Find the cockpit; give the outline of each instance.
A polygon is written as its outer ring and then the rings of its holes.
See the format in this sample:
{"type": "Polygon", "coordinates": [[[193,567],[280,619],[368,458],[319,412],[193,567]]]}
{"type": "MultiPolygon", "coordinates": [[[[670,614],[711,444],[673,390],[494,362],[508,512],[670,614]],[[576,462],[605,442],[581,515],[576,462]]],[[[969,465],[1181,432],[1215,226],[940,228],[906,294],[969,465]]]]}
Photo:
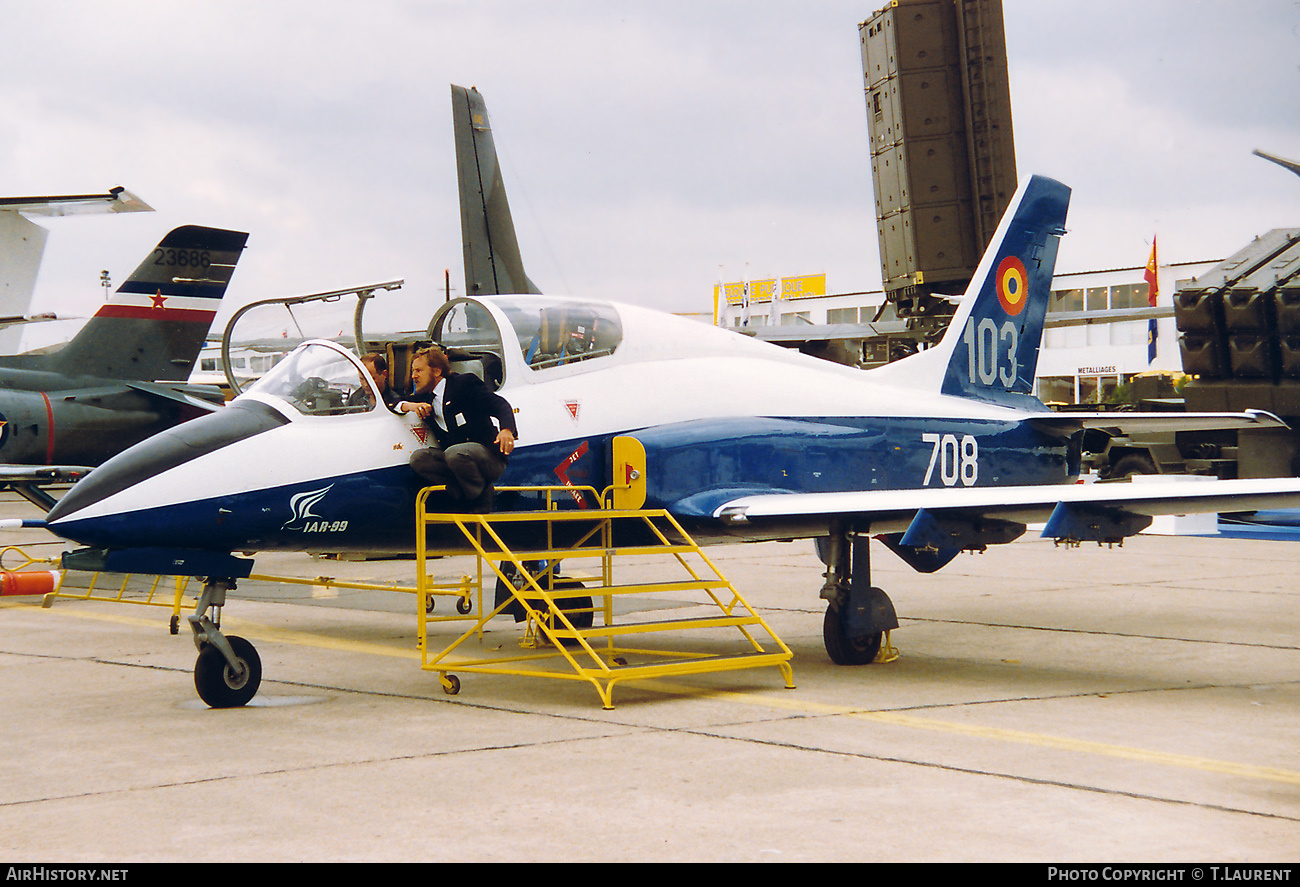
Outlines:
{"type": "Polygon", "coordinates": [[[509,330],[501,330],[495,316],[482,303],[464,299],[451,302],[442,307],[432,320],[429,329],[430,338],[447,352],[454,372],[474,372],[495,388],[504,381],[504,364],[516,362],[507,358],[507,348],[517,348],[523,364],[531,370],[540,372],[613,355],[623,340],[623,327],[616,309],[608,304],[529,297],[491,297],[492,308],[498,309],[509,325],[509,330]]]}
{"type": "MultiPolygon", "coordinates": [[[[448,354],[452,372],[477,374],[494,390],[501,386],[510,368],[525,367],[531,373],[544,374],[614,355],[623,340],[623,326],[613,305],[530,296],[507,296],[491,298],[491,310],[478,300],[460,299],[447,303],[436,312],[429,326],[428,337],[448,354]]],[[[319,341],[309,342],[290,353],[246,391],[279,398],[305,417],[369,412],[379,404],[372,382],[339,347],[319,341]]]]}
{"type": "Polygon", "coordinates": [[[294,351],[254,384],[248,391],[274,396],[285,401],[303,415],[315,416],[367,412],[377,404],[371,381],[364,378],[356,365],[345,355],[331,346],[320,343],[309,343],[294,351]]]}

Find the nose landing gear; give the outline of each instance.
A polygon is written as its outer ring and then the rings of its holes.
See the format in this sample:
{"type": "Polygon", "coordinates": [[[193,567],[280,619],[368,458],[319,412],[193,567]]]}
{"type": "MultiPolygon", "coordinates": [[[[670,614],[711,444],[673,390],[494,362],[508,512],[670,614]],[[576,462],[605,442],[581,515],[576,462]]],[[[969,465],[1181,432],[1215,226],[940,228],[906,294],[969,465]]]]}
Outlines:
{"type": "Polygon", "coordinates": [[[188,616],[198,654],[194,671],[195,686],[200,698],[212,708],[231,708],[246,705],[255,695],[260,685],[262,670],[260,658],[251,642],[239,636],[225,636],[220,630],[220,609],[224,605],[227,591],[236,587],[234,579],[210,578],[205,581],[194,615],[188,616]]]}

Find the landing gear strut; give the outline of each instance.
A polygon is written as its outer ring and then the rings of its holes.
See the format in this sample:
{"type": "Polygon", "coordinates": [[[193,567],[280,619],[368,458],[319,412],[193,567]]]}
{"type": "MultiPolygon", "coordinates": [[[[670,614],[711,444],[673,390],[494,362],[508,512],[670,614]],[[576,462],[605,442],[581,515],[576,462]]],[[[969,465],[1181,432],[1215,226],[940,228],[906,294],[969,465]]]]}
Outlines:
{"type": "MultiPolygon", "coordinates": [[[[572,590],[581,591],[585,587],[580,580],[558,576],[560,561],[525,561],[524,566],[535,582],[551,591],[572,590]]],[[[590,629],[594,622],[593,600],[589,595],[574,595],[556,599],[557,607],[564,612],[575,629],[590,629]]],[[[513,563],[507,561],[500,564],[500,571],[509,579],[515,590],[524,590],[528,585],[528,580],[518,572],[513,563]]],[[[494,607],[503,605],[511,593],[502,579],[498,578],[495,586],[494,607]]],[[[522,622],[526,618],[523,606],[515,600],[502,613],[512,615],[516,622],[522,622]]]]}
{"type": "Polygon", "coordinates": [[[214,708],[242,707],[253,698],[259,688],[262,670],[259,656],[251,643],[242,637],[223,635],[220,629],[220,609],[224,606],[227,591],[236,587],[233,578],[209,578],[205,582],[194,614],[188,617],[198,652],[194,673],[196,690],[205,703],[214,708]]]}
{"type": "Polygon", "coordinates": [[[885,633],[898,627],[898,621],[891,601],[884,591],[870,585],[869,537],[864,533],[856,533],[838,524],[831,527],[831,536],[817,540],[818,553],[827,567],[826,580],[819,595],[829,602],[823,622],[823,637],[825,648],[832,661],[841,665],[859,665],[871,663],[878,654],[885,633]]]}

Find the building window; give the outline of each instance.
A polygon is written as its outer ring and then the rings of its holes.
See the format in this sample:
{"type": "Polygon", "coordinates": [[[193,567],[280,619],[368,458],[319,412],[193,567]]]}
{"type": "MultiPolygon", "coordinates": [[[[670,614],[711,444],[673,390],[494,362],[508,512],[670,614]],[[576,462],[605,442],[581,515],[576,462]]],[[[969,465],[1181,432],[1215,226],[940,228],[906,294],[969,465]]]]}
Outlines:
{"type": "Polygon", "coordinates": [[[1147,290],[1146,283],[1115,286],[1111,290],[1111,308],[1137,308],[1148,307],[1147,290]]]}
{"type": "Polygon", "coordinates": [[[1047,404],[1070,404],[1074,402],[1074,378],[1067,376],[1059,377],[1042,377],[1038,379],[1038,395],[1040,400],[1047,404]]]}
{"type": "Polygon", "coordinates": [[[1083,310],[1083,290],[1079,289],[1053,291],[1049,306],[1049,311],[1056,312],[1074,312],[1083,310]]]}

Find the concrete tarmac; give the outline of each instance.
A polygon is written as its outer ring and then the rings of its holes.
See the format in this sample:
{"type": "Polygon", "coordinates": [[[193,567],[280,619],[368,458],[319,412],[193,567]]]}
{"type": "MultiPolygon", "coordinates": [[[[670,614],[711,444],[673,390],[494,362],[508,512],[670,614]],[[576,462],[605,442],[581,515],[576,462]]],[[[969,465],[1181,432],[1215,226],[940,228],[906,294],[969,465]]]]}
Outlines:
{"type": "MultiPolygon", "coordinates": [[[[888,590],[900,615],[897,661],[860,667],[835,667],[822,649],[821,566],[808,542],[721,546],[707,552],[794,652],[794,690],[772,668],[618,685],[610,712],[587,684],[520,676],[464,674],[460,695],[445,695],[435,674],[420,669],[412,598],[404,594],[335,592],[244,582],[225,608],[223,629],[254,641],[265,667],[261,691],[245,709],[210,710],[194,695],[192,640],[168,634],[166,610],[84,601],[5,598],[0,604],[0,857],[9,862],[506,861],[928,861],[1280,863],[1300,859],[1300,546],[1293,542],[1141,535],[1116,548],[1057,549],[1050,541],[1021,541],[960,558],[935,575],[918,575],[880,546],[873,546],[874,583],[888,590]]],[[[293,555],[260,559],[258,572],[413,582],[413,561],[336,562],[293,555]]],[[[510,620],[497,619],[476,651],[515,649],[522,632],[510,620]]],[[[448,578],[472,570],[472,560],[451,557],[435,565],[448,578]]],[[[29,550],[53,553],[59,546],[29,531],[20,542],[29,550]]],[[[430,647],[457,637],[464,624],[433,628],[430,647]]],[[[700,646],[730,642],[707,633],[700,646]]]]}

